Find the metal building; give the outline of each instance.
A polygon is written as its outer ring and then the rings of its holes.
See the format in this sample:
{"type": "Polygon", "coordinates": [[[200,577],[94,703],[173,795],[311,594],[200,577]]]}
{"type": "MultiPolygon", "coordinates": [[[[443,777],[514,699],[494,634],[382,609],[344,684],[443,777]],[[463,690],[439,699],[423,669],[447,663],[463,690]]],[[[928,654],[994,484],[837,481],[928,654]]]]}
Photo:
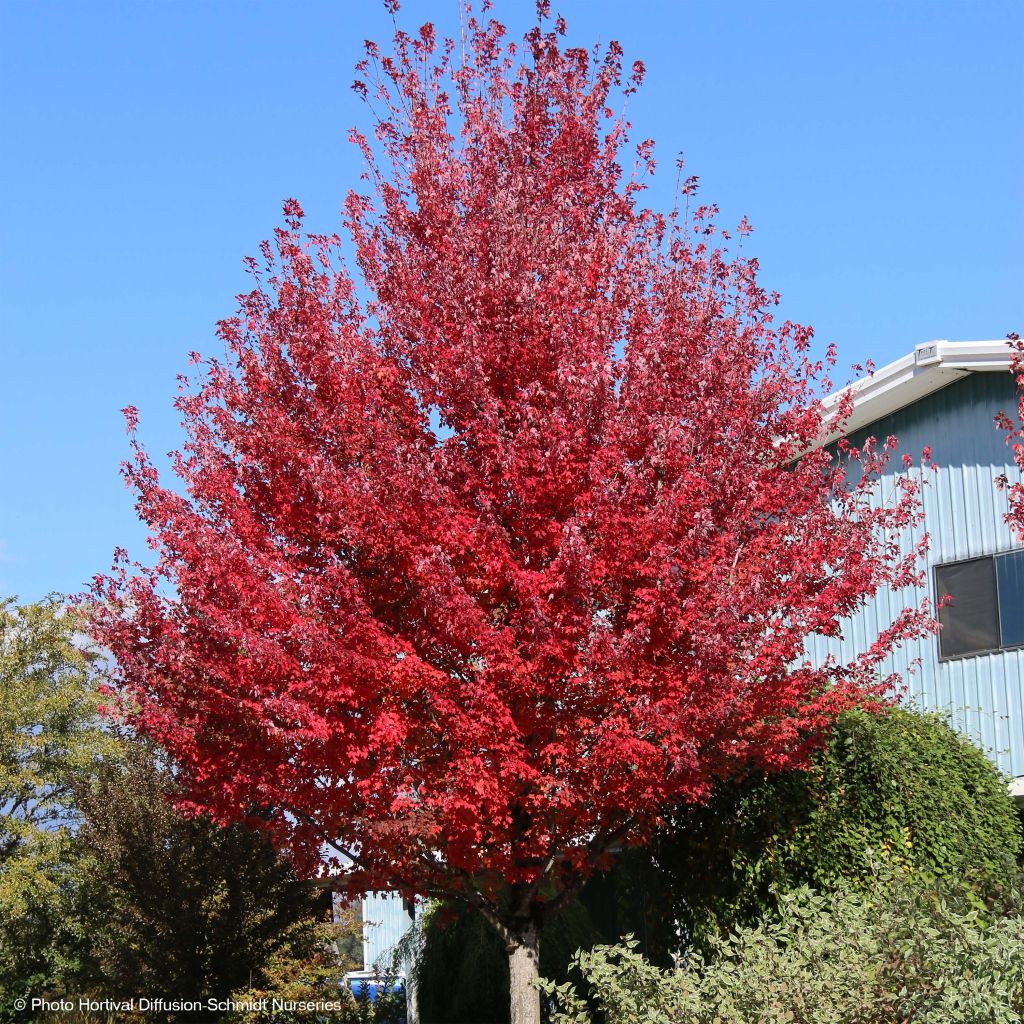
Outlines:
{"type": "MultiPolygon", "coordinates": [[[[899,452],[916,458],[927,445],[938,468],[929,474],[923,497],[925,520],[922,528],[930,537],[924,586],[896,593],[884,592],[845,625],[842,640],[813,639],[807,647],[816,662],[830,653],[845,661],[865,649],[900,609],[927,596],[934,602],[953,591],[942,634],[906,645],[885,667],[904,676],[908,696],[919,706],[948,712],[954,725],[975,740],[1013,780],[1014,794],[1024,798],[1024,548],[1004,521],[1008,500],[994,482],[1001,475],[1019,479],[1009,446],[994,421],[998,412],[1016,413],[1017,399],[1007,342],[938,342],[918,346],[914,352],[855,384],[855,408],[846,432],[855,445],[867,436],[899,438],[899,452]]],[[[877,494],[891,494],[894,476],[907,472],[898,456],[880,483],[877,494]]],[[[834,407],[838,394],[827,403],[834,407]]]]}
{"type": "Polygon", "coordinates": [[[364,970],[384,976],[402,968],[399,943],[413,925],[414,909],[409,902],[394,892],[382,892],[365,895],[362,905],[364,970]]]}

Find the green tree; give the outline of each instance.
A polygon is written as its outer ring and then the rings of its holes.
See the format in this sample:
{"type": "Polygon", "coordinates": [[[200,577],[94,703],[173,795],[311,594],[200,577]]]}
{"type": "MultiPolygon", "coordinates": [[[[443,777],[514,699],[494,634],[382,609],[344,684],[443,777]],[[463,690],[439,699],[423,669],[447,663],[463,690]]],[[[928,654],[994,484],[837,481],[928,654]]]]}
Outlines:
{"type": "Polygon", "coordinates": [[[75,858],[72,837],[78,818],[72,795],[75,787],[105,761],[117,756],[118,740],[102,725],[99,709],[102,700],[96,655],[81,646],[78,615],[64,608],[56,596],[34,604],[18,605],[13,597],[0,601],[0,922],[0,1021],[12,1014],[11,1000],[52,987],[59,976],[72,968],[79,950],[70,909],[74,894],[75,858]]]}
{"type": "Polygon", "coordinates": [[[324,894],[299,881],[263,835],[238,824],[222,827],[204,816],[187,817],[173,806],[175,787],[171,774],[152,749],[138,741],[129,746],[121,763],[106,767],[76,793],[83,817],[76,841],[87,870],[83,875],[80,896],[81,914],[89,926],[90,940],[81,981],[104,996],[121,997],[150,993],[185,1000],[226,999],[233,993],[270,983],[268,973],[286,954],[294,958],[310,949],[310,930],[318,916],[325,916],[324,894]]]}
{"type": "Polygon", "coordinates": [[[319,893],[298,882],[264,837],[238,825],[222,829],[207,818],[186,818],[172,806],[173,776],[155,751],[102,719],[103,661],[82,642],[79,616],[53,598],[19,607],[13,599],[0,600],[0,1021],[31,1019],[31,1013],[14,1011],[14,1000],[42,994],[155,995],[183,998],[223,997],[289,968],[298,976],[349,968],[321,943],[319,893]]]}

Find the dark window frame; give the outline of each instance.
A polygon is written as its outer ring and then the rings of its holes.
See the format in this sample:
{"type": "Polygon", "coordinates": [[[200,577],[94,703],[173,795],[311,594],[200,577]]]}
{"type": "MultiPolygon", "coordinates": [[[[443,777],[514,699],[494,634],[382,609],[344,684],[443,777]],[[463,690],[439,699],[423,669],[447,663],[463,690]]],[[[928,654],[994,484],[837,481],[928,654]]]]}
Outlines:
{"type": "Polygon", "coordinates": [[[930,572],[937,618],[938,614],[938,603],[946,592],[939,589],[938,582],[938,570],[950,566],[989,559],[992,563],[992,579],[993,583],[996,632],[999,638],[999,646],[948,655],[943,654],[942,647],[941,628],[936,635],[936,642],[938,649],[938,660],[940,664],[1024,649],[1024,642],[1016,644],[1003,644],[1002,639],[1002,610],[999,591],[999,573],[996,561],[1004,556],[1024,553],[1024,548],[1016,547],[985,554],[947,560],[933,564],[930,572]]]}

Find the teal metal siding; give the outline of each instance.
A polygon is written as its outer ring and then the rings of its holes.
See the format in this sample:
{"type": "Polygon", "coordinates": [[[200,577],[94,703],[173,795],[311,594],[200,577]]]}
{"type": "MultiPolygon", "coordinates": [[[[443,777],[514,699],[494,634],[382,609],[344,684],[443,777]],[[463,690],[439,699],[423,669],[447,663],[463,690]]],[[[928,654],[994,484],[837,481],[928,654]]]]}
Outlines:
{"type": "MultiPolygon", "coordinates": [[[[892,621],[899,609],[926,596],[935,601],[933,568],[934,564],[1020,548],[1003,518],[1007,510],[1006,495],[996,489],[994,479],[1004,473],[1018,479],[1008,446],[992,421],[999,410],[1013,411],[1016,403],[1013,380],[1007,372],[971,373],[935,393],[855,434],[854,444],[870,434],[882,439],[891,434],[899,438],[900,450],[917,458],[924,446],[930,445],[937,468],[924,492],[925,527],[930,539],[925,588],[881,593],[868,607],[847,622],[842,640],[813,639],[807,647],[814,662],[831,653],[844,661],[861,651],[892,621]]],[[[1024,649],[940,662],[937,637],[910,644],[890,660],[885,670],[898,672],[907,683],[907,695],[920,706],[948,711],[954,724],[972,738],[1011,776],[1024,777],[1024,649]]],[[[897,457],[888,476],[880,483],[879,495],[892,494],[893,477],[903,470],[897,457]]]]}

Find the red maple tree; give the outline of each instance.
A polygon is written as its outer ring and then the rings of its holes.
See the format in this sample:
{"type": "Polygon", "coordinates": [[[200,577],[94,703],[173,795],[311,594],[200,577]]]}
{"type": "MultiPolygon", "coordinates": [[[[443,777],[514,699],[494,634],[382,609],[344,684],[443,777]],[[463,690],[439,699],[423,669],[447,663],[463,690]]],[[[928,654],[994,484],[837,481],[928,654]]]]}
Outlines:
{"type": "MultiPolygon", "coordinates": [[[[372,137],[352,133],[367,158],[368,195],[349,193],[343,215],[354,258],[345,264],[340,238],[304,234],[299,203],[285,203],[285,224],[249,265],[256,284],[219,328],[227,356],[206,361],[200,380],[183,383],[178,403],[189,438],[172,465],[183,486],[166,487],[135,436],[136,413],[127,411],[135,455],[125,471],[157,553],[152,567],[120,560],[96,585],[96,634],[114,653],[139,726],[173,754],[195,807],[260,824],[309,871],[338,870],[354,892],[382,888],[466,900],[494,924],[509,949],[514,1022],[538,1021],[537,931],[619,847],[644,842],[668,805],[704,799],[718,780],[756,765],[771,770],[798,764],[838,710],[891,687],[880,666],[895,644],[930,627],[925,609],[906,609],[855,663],[811,665],[802,652],[810,634],[837,635],[843,619],[883,587],[898,589],[917,580],[918,477],[904,473],[887,503],[871,497],[895,440],[832,452],[815,447],[826,429],[827,360],[812,358],[810,329],[771,318],[777,299],[756,284],[756,260],[729,253],[710,206],[690,208],[696,180],[679,183],[680,209],[663,216],[638,200],[654,164],[652,142],[640,142],[626,171],[628,123],[610,105],[636,88],[644,69],[623,70],[620,46],[590,52],[563,46],[564,24],[540,2],[538,25],[516,46],[495,19],[468,11],[461,48],[424,25],[414,36],[397,30],[391,55],[369,43],[357,86],[376,115],[372,137]]],[[[851,410],[848,395],[827,423],[832,430],[851,410]]]]}

